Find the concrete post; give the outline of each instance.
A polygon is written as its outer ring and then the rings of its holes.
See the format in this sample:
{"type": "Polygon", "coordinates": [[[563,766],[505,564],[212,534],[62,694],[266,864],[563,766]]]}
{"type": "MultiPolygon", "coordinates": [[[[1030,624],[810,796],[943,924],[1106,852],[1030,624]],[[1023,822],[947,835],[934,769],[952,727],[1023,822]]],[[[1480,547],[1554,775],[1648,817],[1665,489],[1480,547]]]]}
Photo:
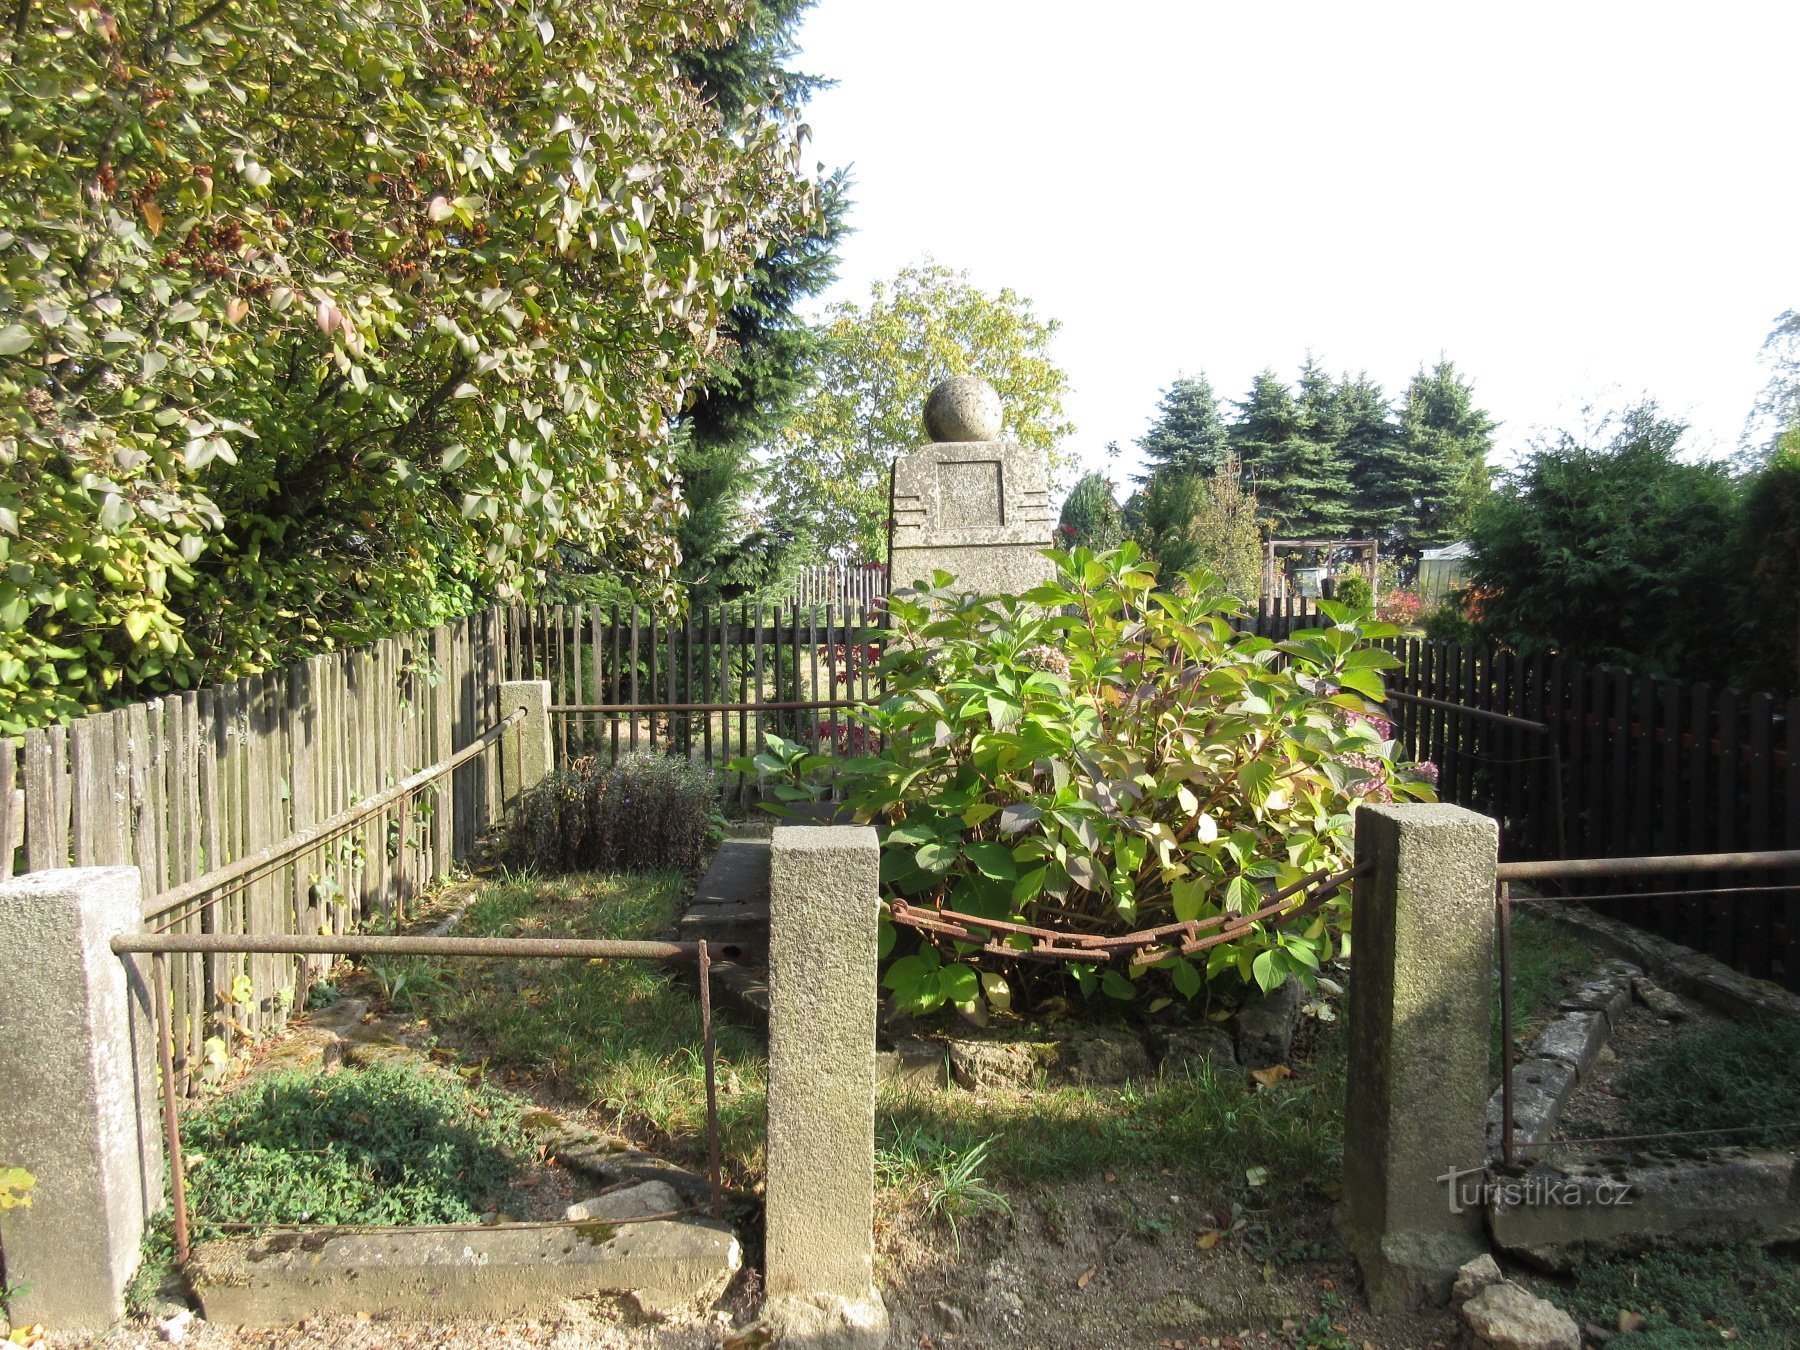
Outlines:
{"type": "Polygon", "coordinates": [[[1455,1174],[1484,1166],[1498,825],[1489,818],[1448,804],[1366,805],[1356,813],[1357,859],[1375,868],[1356,883],[1349,1025],[1349,1061],[1341,1231],[1361,1267],[1372,1306],[1385,1310],[1445,1301],[1458,1267],[1487,1248],[1480,1204],[1463,1204],[1455,1174]]]}
{"type": "Polygon", "coordinates": [[[516,806],[523,794],[546,777],[554,765],[550,717],[551,693],[549,681],[506,681],[500,685],[500,710],[503,717],[523,707],[525,715],[522,721],[507,729],[501,739],[501,776],[503,805],[508,809],[516,806]]]}
{"type": "Polygon", "coordinates": [[[124,1315],[123,1292],[136,1267],[147,1218],[163,1204],[163,1159],[147,958],[141,971],[109,950],[114,936],[140,931],[142,892],[137,868],[113,867],[33,872],[0,885],[0,1044],[9,1047],[0,1092],[0,1165],[20,1166],[37,1178],[29,1207],[0,1212],[0,1234],[8,1282],[30,1286],[11,1303],[14,1323],[42,1322],[60,1330],[98,1331],[124,1315]]]}
{"type": "Polygon", "coordinates": [[[886,1339],[886,1316],[873,1282],[875,1037],[877,1005],[879,843],[874,829],[866,826],[784,826],[775,828],[771,850],[770,1003],[765,1275],[770,1319],[782,1341],[809,1346],[880,1346],[886,1339]]]}

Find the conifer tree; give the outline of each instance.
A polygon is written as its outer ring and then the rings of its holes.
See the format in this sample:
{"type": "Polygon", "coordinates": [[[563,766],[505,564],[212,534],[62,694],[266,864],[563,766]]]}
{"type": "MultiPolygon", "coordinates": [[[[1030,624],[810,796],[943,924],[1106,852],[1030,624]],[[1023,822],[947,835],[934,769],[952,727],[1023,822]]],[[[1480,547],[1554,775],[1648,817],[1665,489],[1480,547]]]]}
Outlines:
{"type": "MultiPolygon", "coordinates": [[[[841,170],[819,183],[821,215],[809,231],[779,240],[755,268],[748,295],[729,314],[721,332],[725,340],[682,423],[675,449],[688,514],[680,523],[681,575],[691,605],[702,606],[739,595],[765,582],[779,551],[761,531],[745,537],[745,505],[757,477],[751,450],[773,437],[797,399],[822,336],[795,313],[803,301],[823,291],[833,279],[848,206],[846,174],[841,170]]],[[[781,105],[797,111],[823,80],[787,69],[784,63],[797,53],[793,33],[813,0],[759,0],[747,29],[731,44],[684,53],[681,67],[728,124],[772,90],[781,105]]]]}
{"type": "Polygon", "coordinates": [[[1150,470],[1136,481],[1143,483],[1163,467],[1190,472],[1215,472],[1228,449],[1228,434],[1213,387],[1203,374],[1195,377],[1180,376],[1167,388],[1159,402],[1157,420],[1147,434],[1138,443],[1150,470]]]}
{"type": "MultiPolygon", "coordinates": [[[[1238,403],[1239,418],[1230,428],[1232,446],[1261,501],[1261,508],[1280,533],[1317,538],[1340,537],[1350,516],[1351,484],[1333,444],[1314,438],[1305,408],[1271,369],[1258,374],[1246,399],[1238,403]]],[[[1316,385],[1311,392],[1317,409],[1323,411],[1316,385]]]]}
{"type": "Polygon", "coordinates": [[[1123,541],[1122,509],[1113,494],[1113,484],[1100,472],[1091,472],[1079,479],[1064,501],[1060,515],[1057,544],[1067,551],[1081,546],[1096,551],[1111,549],[1123,541]]]}
{"type": "Polygon", "coordinates": [[[1411,381],[1402,406],[1399,428],[1386,454],[1373,463],[1361,490],[1394,553],[1416,557],[1421,549],[1454,542],[1467,530],[1473,511],[1489,490],[1487,456],[1492,447],[1495,422],[1474,404],[1472,388],[1448,360],[1441,359],[1429,372],[1423,369],[1411,381]]]}

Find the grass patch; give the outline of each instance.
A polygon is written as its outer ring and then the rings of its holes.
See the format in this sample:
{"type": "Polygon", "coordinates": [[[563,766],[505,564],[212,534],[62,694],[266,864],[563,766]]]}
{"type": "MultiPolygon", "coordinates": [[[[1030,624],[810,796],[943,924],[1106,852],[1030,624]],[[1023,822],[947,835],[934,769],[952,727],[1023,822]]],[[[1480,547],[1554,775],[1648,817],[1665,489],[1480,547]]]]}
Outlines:
{"type": "MultiPolygon", "coordinates": [[[[1575,938],[1549,918],[1516,908],[1511,918],[1511,957],[1515,1038],[1529,1042],[1537,1036],[1555,1012],[1566,982],[1591,970],[1598,958],[1596,950],[1575,938]]],[[[1496,1082],[1502,1070],[1499,955],[1496,948],[1494,972],[1494,997],[1491,1024],[1489,1073],[1496,1082]]]]}
{"type": "MultiPolygon", "coordinates": [[[[1800,1136],[1800,1022],[1783,1020],[1760,1024],[1726,1022],[1682,1033],[1652,1060],[1623,1074],[1620,1085],[1627,1099],[1630,1133],[1766,1127],[1761,1133],[1733,1136],[1727,1143],[1780,1144],[1800,1136]]],[[[1697,1148],[1720,1141],[1691,1140],[1697,1148]]]]}
{"type": "Polygon", "coordinates": [[[1591,1323],[1614,1331],[1622,1311],[1644,1317],[1643,1327],[1626,1341],[1635,1350],[1687,1350],[1691,1347],[1716,1346],[1729,1337],[1748,1345],[1785,1346],[1800,1323],[1800,1264],[1793,1256],[1749,1246],[1669,1250],[1582,1266],[1568,1285],[1540,1278],[1536,1291],[1562,1305],[1580,1324],[1591,1323]]]}
{"type": "MultiPolygon", "coordinates": [[[[534,1148],[519,1124],[532,1103],[490,1087],[470,1086],[456,1077],[403,1063],[329,1074],[293,1071],[272,1073],[183,1117],[180,1124],[193,1242],[228,1236],[227,1223],[272,1227],[292,1224],[407,1225],[471,1222],[500,1202],[508,1184],[533,1158],[534,1148]]],[[[163,1290],[178,1290],[172,1212],[166,1202],[146,1233],[140,1264],[125,1294],[133,1312],[148,1311],[163,1290]]]]}
{"type": "MultiPolygon", "coordinates": [[[[701,1163],[705,1156],[705,1106],[701,1027],[697,996],[677,971],[650,961],[483,960],[413,962],[426,967],[398,990],[406,1010],[448,1025],[480,1044],[490,1056],[609,1116],[614,1129],[648,1140],[679,1162],[701,1163]]],[[[472,936],[650,939],[672,935],[689,889],[679,872],[630,875],[591,874],[554,879],[515,873],[489,884],[465,913],[458,932],[472,936]]],[[[721,1140],[727,1161],[743,1174],[760,1170],[763,1148],[766,1058],[755,1035],[716,1020],[721,1140]]]]}
{"type": "Polygon", "coordinates": [[[187,1116],[181,1124],[190,1205],[198,1237],[216,1236],[219,1223],[424,1225],[475,1221],[532,1155],[518,1119],[531,1104],[516,1097],[410,1065],[396,1064],[331,1074],[284,1072],[272,1074],[187,1116]]]}
{"type": "Polygon", "coordinates": [[[884,1087],[877,1114],[878,1175],[884,1187],[919,1187],[948,1159],[963,1159],[984,1145],[983,1168],[991,1182],[1021,1187],[1128,1171],[1164,1168],[1218,1194],[1259,1204],[1296,1193],[1305,1185],[1333,1188],[1341,1171],[1345,1056],[1341,1023],[1321,1026],[1315,1060],[1292,1078],[1269,1088],[1246,1089],[1237,1073],[1215,1074],[1208,1069],[1115,1088],[1046,1087],[1016,1092],[912,1092],[884,1087]]]}

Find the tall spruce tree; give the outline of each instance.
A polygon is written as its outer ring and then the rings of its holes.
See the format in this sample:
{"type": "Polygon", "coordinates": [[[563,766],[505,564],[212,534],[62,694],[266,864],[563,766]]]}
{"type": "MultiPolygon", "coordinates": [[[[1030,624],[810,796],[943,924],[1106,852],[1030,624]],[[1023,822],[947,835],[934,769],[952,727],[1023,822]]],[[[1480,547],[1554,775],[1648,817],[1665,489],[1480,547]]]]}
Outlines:
{"type": "MultiPolygon", "coordinates": [[[[1257,375],[1246,399],[1237,403],[1238,417],[1230,429],[1231,445],[1259,498],[1262,511],[1282,534],[1310,538],[1341,538],[1351,512],[1351,483],[1333,443],[1314,437],[1307,408],[1271,369],[1257,375]]],[[[1309,392],[1315,413],[1328,411],[1315,381],[1309,392]]]]}
{"type": "Polygon", "coordinates": [[[1390,401],[1382,387],[1364,373],[1353,378],[1346,374],[1336,386],[1336,407],[1339,424],[1338,454],[1352,485],[1352,508],[1348,522],[1349,532],[1359,538],[1372,538],[1381,541],[1385,555],[1397,524],[1397,512],[1381,499],[1379,487],[1395,449],[1399,430],[1390,401]]]}
{"type": "MultiPolygon", "coordinates": [[[[730,313],[722,332],[726,342],[682,421],[675,452],[689,514],[680,524],[681,573],[691,605],[701,606],[739,595],[764,583],[778,563],[779,540],[760,532],[745,535],[745,505],[757,478],[752,448],[767,441],[784,421],[805,384],[810,360],[822,338],[796,315],[798,306],[830,285],[837,263],[836,248],[846,231],[847,177],[841,170],[820,182],[821,219],[814,230],[777,241],[754,271],[749,296],[730,313]]],[[[773,89],[782,104],[797,113],[811,92],[828,82],[785,68],[797,51],[793,33],[813,0],[758,0],[739,38],[721,47],[685,53],[681,66],[728,124],[773,89]]]]}
{"type": "Polygon", "coordinates": [[[1159,403],[1157,418],[1148,433],[1137,443],[1150,470],[1136,480],[1142,484],[1163,468],[1189,472],[1215,472],[1228,450],[1229,438],[1214,389],[1203,374],[1193,377],[1178,377],[1164,392],[1159,403]]]}
{"type": "Polygon", "coordinates": [[[1361,489],[1390,549],[1403,558],[1416,558],[1422,549],[1454,542],[1467,531],[1474,510],[1489,490],[1488,457],[1497,423],[1474,403],[1473,389],[1448,360],[1441,359],[1428,371],[1421,369],[1411,380],[1404,398],[1398,430],[1386,453],[1371,463],[1361,489]]]}

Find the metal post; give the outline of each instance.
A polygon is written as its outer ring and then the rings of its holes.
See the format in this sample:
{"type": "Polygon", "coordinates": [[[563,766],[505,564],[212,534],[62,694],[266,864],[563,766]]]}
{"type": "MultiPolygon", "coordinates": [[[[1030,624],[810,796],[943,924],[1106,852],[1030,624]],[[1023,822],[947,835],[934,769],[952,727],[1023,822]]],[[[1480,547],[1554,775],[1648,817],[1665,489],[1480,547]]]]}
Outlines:
{"type": "Polygon", "coordinates": [[[1496,891],[1500,977],[1502,1080],[1502,1144],[1504,1161],[1509,1167],[1515,1164],[1514,1127],[1513,1025],[1511,962],[1510,883],[1502,881],[1497,884],[1496,891]]]}
{"type": "Polygon", "coordinates": [[[721,1152],[718,1128],[715,1055],[711,992],[711,965],[708,943],[702,939],[698,944],[699,989],[702,1021],[709,1160],[709,1178],[711,1193],[712,1216],[716,1221],[724,1218],[724,1212],[721,1175],[721,1152]]]}
{"type": "Polygon", "coordinates": [[[185,1267],[190,1257],[189,1224],[180,1136],[174,1096],[175,1090],[167,980],[166,956],[160,952],[153,955],[153,983],[157,1042],[161,1082],[162,1110],[174,1214],[174,1232],[178,1263],[185,1267]]]}

